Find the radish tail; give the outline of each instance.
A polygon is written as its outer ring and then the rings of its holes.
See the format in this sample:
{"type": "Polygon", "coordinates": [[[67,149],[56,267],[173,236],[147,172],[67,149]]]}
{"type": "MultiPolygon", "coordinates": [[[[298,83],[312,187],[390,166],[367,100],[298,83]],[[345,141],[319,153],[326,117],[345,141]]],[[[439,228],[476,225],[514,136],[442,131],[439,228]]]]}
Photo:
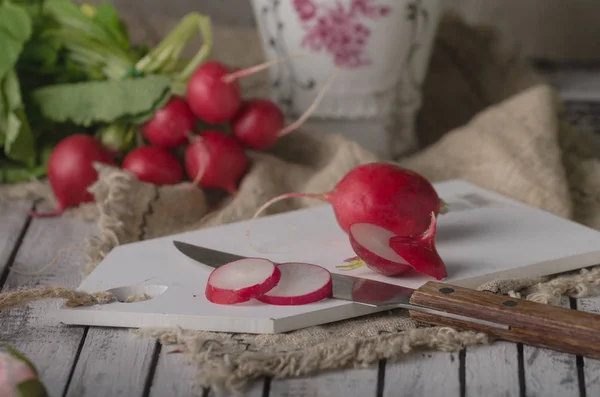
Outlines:
{"type": "Polygon", "coordinates": [[[252,218],[248,221],[248,225],[246,231],[246,236],[249,244],[255,252],[264,253],[268,253],[268,251],[264,251],[259,249],[253,245],[251,239],[250,235],[251,229],[251,224],[254,219],[268,207],[277,202],[286,199],[296,197],[301,197],[312,198],[324,201],[327,201],[325,195],[321,194],[299,193],[288,193],[273,198],[268,201],[261,206],[255,213],[252,218]]]}
{"type": "Polygon", "coordinates": [[[35,218],[47,218],[56,217],[62,215],[63,212],[64,214],[65,209],[63,206],[59,206],[56,210],[46,213],[42,213],[35,211],[31,211],[30,210],[29,215],[35,218]]]}
{"type": "Polygon", "coordinates": [[[326,83],[321,89],[313,102],[299,118],[294,122],[290,124],[281,130],[278,135],[280,137],[284,136],[290,133],[301,126],[314,112],[340,72],[340,69],[336,67],[335,71],[331,75],[326,83]]]}
{"type": "Polygon", "coordinates": [[[249,76],[259,72],[272,66],[287,60],[301,57],[304,55],[294,55],[287,57],[283,57],[257,65],[230,73],[222,77],[222,81],[226,83],[231,83],[236,80],[240,78],[249,76]]]}
{"type": "Polygon", "coordinates": [[[440,199],[440,209],[439,214],[443,215],[449,212],[450,210],[449,204],[445,201],[440,199]]]}

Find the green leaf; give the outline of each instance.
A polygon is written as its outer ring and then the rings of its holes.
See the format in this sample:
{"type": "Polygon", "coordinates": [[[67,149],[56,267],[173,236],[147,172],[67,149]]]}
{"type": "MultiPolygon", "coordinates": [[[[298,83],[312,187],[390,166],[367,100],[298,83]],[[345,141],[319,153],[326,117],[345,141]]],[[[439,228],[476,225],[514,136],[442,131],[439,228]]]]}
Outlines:
{"type": "Polygon", "coordinates": [[[163,107],[168,102],[172,95],[171,90],[167,90],[162,97],[158,98],[151,108],[146,111],[130,116],[125,117],[125,121],[133,124],[140,125],[152,118],[155,112],[159,109],[163,107]]]}
{"type": "Polygon", "coordinates": [[[103,26],[109,35],[110,34],[115,42],[119,44],[123,48],[129,48],[129,38],[126,26],[120,18],[115,8],[110,3],[102,2],[96,8],[94,16],[94,21],[103,26]]]}
{"type": "Polygon", "coordinates": [[[9,2],[0,2],[0,79],[10,70],[12,69],[18,60],[24,44],[30,37],[32,33],[32,22],[27,12],[20,7],[9,2]]]}
{"type": "Polygon", "coordinates": [[[11,70],[5,76],[0,86],[3,100],[1,108],[4,112],[4,116],[0,121],[0,128],[4,133],[4,152],[6,156],[14,160],[21,161],[30,166],[35,165],[35,140],[28,121],[22,102],[21,94],[17,75],[15,71],[11,70]]]}
{"type": "Polygon", "coordinates": [[[45,387],[41,381],[37,379],[33,379],[21,383],[17,387],[20,397],[49,397],[45,387]]]}
{"type": "Polygon", "coordinates": [[[55,122],[68,122],[87,127],[97,123],[110,123],[128,117],[137,116],[152,110],[170,91],[170,78],[166,76],[151,75],[142,78],[122,80],[110,80],[58,85],[43,87],[34,91],[32,96],[34,101],[41,110],[43,116],[55,122]]]}

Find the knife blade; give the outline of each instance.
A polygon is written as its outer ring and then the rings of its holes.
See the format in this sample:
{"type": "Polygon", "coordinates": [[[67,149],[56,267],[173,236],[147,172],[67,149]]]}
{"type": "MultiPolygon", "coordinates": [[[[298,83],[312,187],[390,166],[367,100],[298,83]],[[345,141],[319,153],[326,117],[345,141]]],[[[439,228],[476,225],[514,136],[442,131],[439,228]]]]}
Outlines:
{"type": "MultiPolygon", "coordinates": [[[[332,298],[354,302],[360,304],[387,309],[400,308],[425,311],[433,314],[450,316],[456,318],[460,318],[466,321],[472,321],[498,328],[508,329],[508,326],[489,321],[468,318],[450,313],[438,313],[437,311],[411,304],[410,299],[415,290],[410,288],[354,276],[331,273],[332,281],[332,298]]],[[[213,268],[217,268],[227,263],[246,258],[241,256],[179,241],[173,241],[174,245],[181,253],[194,260],[213,268]]]]}
{"type": "MultiPolygon", "coordinates": [[[[333,285],[332,298],[350,301],[354,303],[384,309],[401,308],[408,309],[410,315],[418,323],[441,326],[448,326],[463,330],[487,333],[491,338],[515,342],[596,359],[600,358],[600,315],[486,292],[474,290],[434,281],[427,282],[416,290],[383,282],[347,275],[331,273],[333,285]]],[[[244,259],[241,256],[179,241],[173,241],[176,249],[189,258],[212,268],[216,268],[234,260],[244,259]]]]}

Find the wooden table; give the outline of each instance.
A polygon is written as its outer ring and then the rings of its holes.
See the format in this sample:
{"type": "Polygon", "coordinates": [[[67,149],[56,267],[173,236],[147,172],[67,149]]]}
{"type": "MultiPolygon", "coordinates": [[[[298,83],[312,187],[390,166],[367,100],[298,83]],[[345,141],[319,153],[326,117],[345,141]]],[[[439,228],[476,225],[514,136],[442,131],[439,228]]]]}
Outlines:
{"type": "MultiPolygon", "coordinates": [[[[469,348],[458,353],[429,352],[412,356],[394,365],[383,362],[371,368],[332,372],[309,378],[265,381],[255,384],[245,396],[298,397],[321,396],[342,397],[382,396],[387,397],[407,396],[448,397],[471,396],[538,396],[551,397],[600,396],[600,361],[504,342],[488,346],[469,348]]],[[[62,301],[48,301],[0,313],[0,341],[9,342],[29,356],[36,364],[51,395],[59,397],[212,396],[226,395],[192,388],[190,383],[195,369],[188,365],[182,354],[168,354],[169,347],[163,348],[152,339],[135,335],[127,329],[69,326],[56,323],[55,316],[62,301]]],[[[56,265],[37,275],[22,275],[39,271],[63,248],[78,245],[86,235],[96,232],[96,226],[72,218],[30,219],[25,212],[33,203],[20,201],[0,205],[0,284],[2,291],[49,284],[75,288],[79,282],[78,271],[81,267],[84,252],[71,251],[62,256],[56,265]]],[[[600,311],[600,299],[582,299],[563,302],[579,310],[600,311]]]]}

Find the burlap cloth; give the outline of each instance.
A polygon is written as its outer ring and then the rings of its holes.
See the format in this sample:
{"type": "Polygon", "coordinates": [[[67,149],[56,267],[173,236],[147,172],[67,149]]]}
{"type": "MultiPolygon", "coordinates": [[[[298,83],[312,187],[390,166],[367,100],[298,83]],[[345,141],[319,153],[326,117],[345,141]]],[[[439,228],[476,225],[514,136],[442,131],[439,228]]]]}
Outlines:
{"type": "MultiPolygon", "coordinates": [[[[468,25],[454,15],[446,15],[441,23],[424,89],[423,106],[418,118],[417,128],[423,148],[418,153],[396,160],[403,166],[416,170],[434,182],[455,178],[461,178],[563,217],[570,218],[594,228],[600,228],[600,163],[591,133],[568,126],[557,94],[518,56],[501,48],[502,43],[490,29],[468,25]]],[[[252,216],[260,204],[276,195],[292,191],[327,192],[351,168],[362,163],[377,160],[374,155],[340,135],[309,131],[298,131],[283,139],[271,153],[251,153],[253,167],[241,184],[237,196],[216,201],[201,190],[187,184],[171,187],[155,187],[137,181],[128,174],[112,168],[102,168],[99,180],[92,188],[97,202],[71,212],[97,222],[101,235],[91,241],[87,266],[94,267],[115,245],[246,219],[252,216]]],[[[238,388],[261,376],[280,378],[313,374],[324,370],[371,365],[383,358],[393,362],[418,347],[452,351],[468,345],[490,343],[486,335],[435,327],[416,327],[404,311],[400,310],[278,335],[227,334],[178,330],[147,330],[147,334],[158,337],[165,343],[179,345],[198,369],[198,382],[204,386],[218,388],[238,388]]],[[[479,288],[553,304],[563,295],[580,297],[592,294],[600,279],[598,269],[588,269],[552,279],[499,280],[479,288]]],[[[216,58],[245,66],[261,62],[262,54],[256,32],[215,27],[216,58]]],[[[2,197],[44,194],[45,186],[35,183],[6,189],[2,197]]],[[[307,200],[288,200],[272,207],[265,214],[323,203],[307,200]]],[[[245,82],[247,90],[264,94],[263,75],[245,82]]]]}

